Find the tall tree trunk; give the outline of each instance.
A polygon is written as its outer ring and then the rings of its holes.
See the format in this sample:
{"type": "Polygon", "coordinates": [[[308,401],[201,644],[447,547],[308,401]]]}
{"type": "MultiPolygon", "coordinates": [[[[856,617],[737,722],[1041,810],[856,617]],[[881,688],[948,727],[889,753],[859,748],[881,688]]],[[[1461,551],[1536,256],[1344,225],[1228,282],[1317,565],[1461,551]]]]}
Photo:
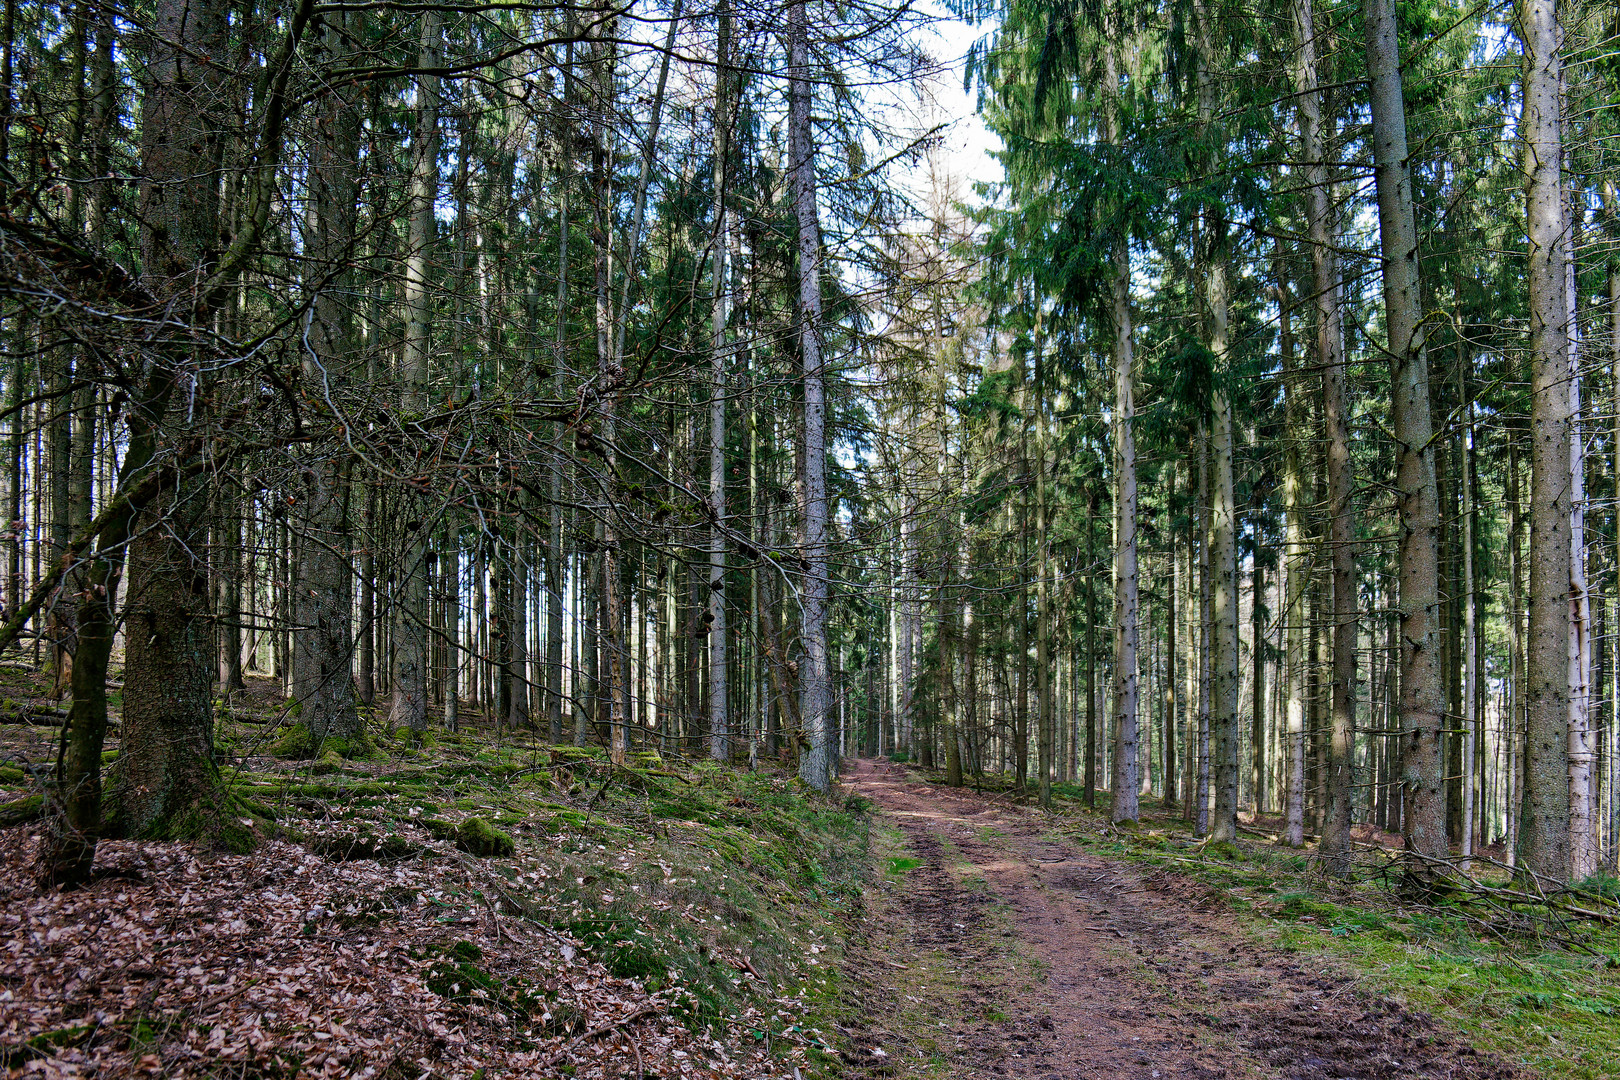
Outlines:
{"type": "Polygon", "coordinates": [[[1474,470],[1474,404],[1462,373],[1467,365],[1460,365],[1459,380],[1462,384],[1460,396],[1465,401],[1466,425],[1463,435],[1462,512],[1463,558],[1464,646],[1465,651],[1464,676],[1463,826],[1461,840],[1462,869],[1469,869],[1469,858],[1475,853],[1475,754],[1481,720],[1478,710],[1478,611],[1474,553],[1476,523],[1475,516],[1473,474],[1474,470]]]}
{"type": "Polygon", "coordinates": [[[1523,526],[1518,438],[1510,438],[1506,487],[1507,509],[1509,520],[1509,629],[1508,640],[1511,688],[1505,737],[1507,743],[1508,785],[1506,835],[1506,862],[1511,866],[1518,866],[1524,803],[1524,769],[1528,689],[1526,675],[1523,526]]]}
{"type": "MultiPolygon", "coordinates": [[[[1138,664],[1139,635],[1138,496],[1136,469],[1133,336],[1130,296],[1131,273],[1128,238],[1120,235],[1113,243],[1111,297],[1113,401],[1112,428],[1116,543],[1114,556],[1115,632],[1113,691],[1114,752],[1111,819],[1115,824],[1138,821],[1138,721],[1140,696],[1138,664]]],[[[1120,87],[1115,45],[1104,49],[1106,140],[1116,148],[1121,144],[1120,87]]]]}
{"type": "MultiPolygon", "coordinates": [[[[136,522],[130,545],[130,586],[125,610],[126,650],[123,725],[120,754],[112,779],[114,829],[130,836],[190,837],[218,831],[224,798],[212,756],[213,713],[211,691],[217,656],[204,551],[207,497],[201,482],[181,483],[147,506],[136,522]]],[[[141,219],[142,275],[154,292],[168,294],[195,323],[205,326],[212,316],[206,286],[221,247],[217,176],[222,154],[220,121],[206,113],[221,78],[219,67],[193,58],[222,54],[226,39],[226,8],[190,0],[164,0],[156,10],[143,105],[141,219]]],[[[189,346],[176,343],[154,362],[175,369],[159,379],[179,381],[181,367],[191,359],[189,346]]],[[[144,422],[168,425],[164,440],[177,440],[188,418],[177,406],[171,415],[153,412],[144,422]]],[[[104,658],[93,658],[90,667],[103,667],[104,658]]]]}
{"type": "Polygon", "coordinates": [[[821,241],[818,217],[807,13],[805,0],[791,0],[788,7],[789,95],[789,164],[797,225],[798,335],[803,367],[803,441],[800,449],[804,490],[801,547],[804,580],[801,594],[803,655],[800,674],[802,713],[811,746],[800,762],[800,776],[816,790],[826,790],[830,783],[826,611],[828,580],[826,533],[828,508],[825,473],[826,415],[822,346],[821,241]]]}
{"type": "MultiPolygon", "coordinates": [[[[412,145],[409,228],[404,280],[405,330],[402,366],[402,415],[407,426],[422,417],[427,410],[431,328],[430,265],[436,235],[435,206],[439,185],[439,130],[440,78],[426,74],[417,79],[417,113],[412,145]]],[[[420,734],[427,729],[427,554],[431,531],[419,517],[426,511],[412,492],[402,492],[403,531],[397,594],[394,598],[391,726],[420,734]]],[[[423,13],[419,59],[422,68],[437,68],[442,44],[441,15],[436,9],[423,13]]]]}
{"type": "Polygon", "coordinates": [[[1281,274],[1282,261],[1279,256],[1277,286],[1285,399],[1284,500],[1285,505],[1284,598],[1281,616],[1284,644],[1283,677],[1286,683],[1283,751],[1286,763],[1286,789],[1283,799],[1284,824],[1282,842],[1291,847],[1304,846],[1304,829],[1306,677],[1305,650],[1305,597],[1308,575],[1308,541],[1304,519],[1307,503],[1302,446],[1309,437],[1309,405],[1291,334],[1290,296],[1281,274]]]}
{"type": "Polygon", "coordinates": [[[730,14],[723,5],[717,14],[718,29],[714,119],[713,177],[715,217],[712,266],[711,358],[709,496],[711,519],[709,566],[710,657],[709,674],[711,756],[717,760],[728,760],[730,752],[727,614],[725,587],[726,565],[726,486],[727,332],[730,316],[729,250],[726,195],[728,183],[731,78],[727,69],[730,46],[730,14]]]}
{"type": "Polygon", "coordinates": [[[1044,346],[1037,331],[1035,361],[1035,392],[1033,406],[1036,416],[1035,460],[1037,612],[1036,665],[1038,713],[1038,799],[1041,806],[1050,807],[1054,749],[1053,674],[1052,640],[1054,632],[1052,610],[1047,463],[1048,441],[1046,410],[1044,346]]]}
{"type": "MultiPolygon", "coordinates": [[[[309,738],[299,752],[316,755],[329,738],[347,755],[362,751],[364,739],[353,687],[352,572],[349,531],[349,457],[340,441],[317,447],[299,470],[298,516],[303,545],[294,590],[293,693],[309,738]]],[[[303,375],[312,401],[333,401],[360,358],[352,317],[353,264],[357,221],[360,118],[350,90],[337,90],[323,97],[321,131],[310,152],[314,227],[307,248],[310,261],[305,280],[322,283],[309,310],[303,375]]],[[[344,16],[329,17],[325,40],[329,55],[342,55],[345,45],[344,16]]]]}
{"type": "MultiPolygon", "coordinates": [[[[1265,707],[1266,693],[1265,662],[1265,569],[1257,545],[1253,558],[1251,608],[1251,645],[1252,679],[1250,766],[1250,789],[1256,817],[1264,811],[1267,799],[1265,761],[1266,737],[1265,707]]],[[[1174,626],[1173,614],[1167,625],[1174,626]]]]}
{"type": "Polygon", "coordinates": [[[1582,211],[1570,205],[1569,192],[1563,189],[1568,231],[1564,260],[1569,393],[1570,397],[1570,508],[1571,529],[1569,678],[1570,700],[1567,771],[1570,788],[1570,841],[1571,877],[1581,881],[1598,872],[1599,863],[1594,812],[1595,758],[1592,725],[1592,618],[1587,566],[1585,442],[1582,426],[1582,376],[1579,359],[1578,296],[1576,278],[1582,211]]]}
{"type": "Polygon", "coordinates": [[[1575,869],[1570,835],[1571,811],[1569,774],[1572,571],[1571,544],[1572,480],[1569,305],[1567,271],[1569,234],[1561,172],[1563,157],[1560,92],[1562,77],[1561,31],[1553,0],[1524,0],[1519,20],[1525,51],[1523,114],[1519,127],[1523,139],[1526,188],[1532,403],[1531,429],[1531,503],[1527,747],[1523,822],[1520,835],[1523,864],[1531,871],[1560,881],[1570,879],[1575,869]]]}
{"type": "Polygon", "coordinates": [[[1197,475],[1198,481],[1196,535],[1198,539],[1198,716],[1195,747],[1196,787],[1193,821],[1194,835],[1201,837],[1208,836],[1210,828],[1211,746],[1211,712],[1213,677],[1212,651],[1213,625],[1213,593],[1211,549],[1210,442],[1206,429],[1200,423],[1195,441],[1198,457],[1197,475]]]}
{"type": "Polygon", "coordinates": [[[1354,562],[1353,469],[1350,453],[1344,346],[1341,317],[1339,270],[1335,246],[1317,66],[1316,32],[1313,0],[1295,0],[1297,118],[1305,163],[1307,224],[1311,248],[1316,326],[1316,360],[1322,379],[1328,497],[1328,542],[1333,598],[1333,664],[1330,694],[1330,729],[1326,780],[1327,798],[1320,850],[1334,871],[1348,870],[1353,783],[1356,657],[1359,611],[1354,562]]]}
{"type": "MultiPolygon", "coordinates": [[[[1236,507],[1233,476],[1233,415],[1228,395],[1220,390],[1214,399],[1211,450],[1214,483],[1208,545],[1211,559],[1213,628],[1212,731],[1214,747],[1214,813],[1209,835],[1214,842],[1234,842],[1237,837],[1239,762],[1238,583],[1236,565],[1236,507]]],[[[1211,337],[1218,363],[1224,364],[1227,332],[1224,262],[1217,261],[1207,268],[1207,279],[1214,325],[1211,337]]]]}
{"type": "Polygon", "coordinates": [[[1097,785],[1097,768],[1098,732],[1097,728],[1096,645],[1097,607],[1096,582],[1095,523],[1097,497],[1094,490],[1087,503],[1085,520],[1087,573],[1086,580],[1086,710],[1084,802],[1088,808],[1094,808],[1097,785]]]}
{"type": "Polygon", "coordinates": [[[1399,43],[1393,0],[1364,0],[1367,63],[1370,78],[1375,176],[1379,213],[1388,355],[1392,366],[1393,437],[1396,443],[1401,538],[1399,543],[1401,672],[1400,728],[1402,749],[1405,844],[1410,854],[1406,872],[1416,881],[1428,880],[1448,854],[1441,755],[1445,705],[1439,662],[1441,628],[1439,624],[1438,501],[1432,448],[1433,436],[1426,349],[1423,338],[1418,271],[1418,244],[1407,145],[1399,43]]]}
{"type": "MultiPolygon", "coordinates": [[[[546,715],[552,744],[562,744],[564,737],[563,671],[568,559],[564,551],[564,522],[567,512],[562,495],[570,454],[563,444],[569,433],[568,426],[560,420],[553,427],[552,461],[548,470],[549,498],[547,550],[545,562],[547,623],[546,638],[546,715]]],[[[556,181],[558,193],[558,247],[556,307],[552,363],[552,396],[558,400],[566,400],[568,357],[567,338],[569,289],[571,154],[572,133],[565,116],[559,140],[560,150],[556,181]]],[[[574,99],[573,46],[571,41],[565,48],[563,67],[563,102],[566,110],[574,99]]],[[[574,24],[571,10],[567,22],[571,37],[574,24]]]]}
{"type": "MultiPolygon", "coordinates": [[[[1215,805],[1210,837],[1219,844],[1236,841],[1239,794],[1239,587],[1237,573],[1237,515],[1234,486],[1233,412],[1229,394],[1222,384],[1229,374],[1229,348],[1226,243],[1226,226],[1218,200],[1210,199],[1203,205],[1201,263],[1206,334],[1214,368],[1213,395],[1210,406],[1213,500],[1206,542],[1210,553],[1213,591],[1212,664],[1215,805]]],[[[1219,141],[1210,131],[1214,121],[1212,21],[1203,0],[1195,0],[1198,118],[1207,143],[1219,141]]],[[[1212,172],[1219,166],[1221,156],[1217,150],[1206,164],[1212,172]]]]}
{"type": "MultiPolygon", "coordinates": [[[[1181,685],[1177,676],[1179,615],[1178,610],[1184,586],[1180,553],[1176,531],[1170,532],[1170,586],[1166,599],[1166,645],[1164,694],[1163,751],[1164,763],[1163,800],[1167,809],[1176,806],[1178,787],[1177,752],[1182,698],[1181,685]]],[[[1177,489],[1177,461],[1171,461],[1168,489],[1172,503],[1177,489]]]]}

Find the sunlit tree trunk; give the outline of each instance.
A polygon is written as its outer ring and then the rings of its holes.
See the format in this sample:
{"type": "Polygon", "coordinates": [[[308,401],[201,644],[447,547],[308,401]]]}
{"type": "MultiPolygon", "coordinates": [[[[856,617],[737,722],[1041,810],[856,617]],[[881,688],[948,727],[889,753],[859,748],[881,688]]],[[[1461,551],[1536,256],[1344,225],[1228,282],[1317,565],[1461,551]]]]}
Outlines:
{"type": "Polygon", "coordinates": [[[1531,382],[1531,517],[1529,605],[1527,733],[1524,809],[1520,840],[1523,863],[1530,871],[1558,880],[1570,879],[1575,869],[1571,844],[1570,762],[1572,549],[1571,428],[1573,408],[1569,378],[1568,226],[1561,174],[1563,155],[1560,112],[1561,32],[1553,0],[1526,0],[1519,11],[1525,66],[1521,130],[1526,181],[1531,382]]]}
{"type": "Polygon", "coordinates": [[[1401,657],[1400,739],[1402,746],[1404,812],[1403,822],[1410,878],[1427,880],[1447,855],[1441,745],[1446,705],[1440,672],[1439,577],[1437,535],[1439,511],[1433,455],[1433,429],[1418,277],[1418,241],[1409,168],[1399,43],[1393,0],[1364,0],[1367,63],[1371,88],[1371,117],[1382,256],[1386,327],[1392,374],[1391,392],[1401,530],[1399,545],[1399,594],[1401,657]]]}
{"type": "Polygon", "coordinates": [[[1594,812],[1596,761],[1592,723],[1592,618],[1587,566],[1585,435],[1582,430],[1583,382],[1579,359],[1578,298],[1576,283],[1576,253],[1579,247],[1579,212],[1570,206],[1568,190],[1561,190],[1566,209],[1566,224],[1569,229],[1564,262],[1569,393],[1570,397],[1570,512],[1571,526],[1569,680],[1570,704],[1567,766],[1570,789],[1570,848],[1573,879],[1584,880],[1597,872],[1599,863],[1594,812]]]}
{"type": "MultiPolygon", "coordinates": [[[[1113,404],[1112,427],[1116,543],[1114,556],[1115,632],[1113,695],[1114,749],[1111,820],[1116,823],[1136,821],[1139,815],[1138,802],[1139,775],[1138,750],[1139,687],[1138,656],[1139,643],[1138,494],[1136,468],[1133,335],[1130,292],[1131,272],[1128,236],[1120,235],[1113,241],[1111,295],[1113,404]]],[[[1115,45],[1104,48],[1106,139],[1117,148],[1121,139],[1119,85],[1115,45]]]]}
{"type": "Polygon", "coordinates": [[[1282,263],[1279,257],[1278,297],[1285,406],[1283,489],[1285,512],[1285,535],[1282,619],[1284,650],[1282,677],[1287,685],[1282,749],[1285,759],[1285,777],[1283,843],[1296,848],[1304,844],[1306,672],[1305,655],[1305,598],[1308,576],[1308,541],[1304,520],[1308,499],[1305,487],[1303,445],[1309,437],[1309,411],[1304,381],[1295,352],[1289,310],[1291,298],[1280,274],[1282,263]]]}

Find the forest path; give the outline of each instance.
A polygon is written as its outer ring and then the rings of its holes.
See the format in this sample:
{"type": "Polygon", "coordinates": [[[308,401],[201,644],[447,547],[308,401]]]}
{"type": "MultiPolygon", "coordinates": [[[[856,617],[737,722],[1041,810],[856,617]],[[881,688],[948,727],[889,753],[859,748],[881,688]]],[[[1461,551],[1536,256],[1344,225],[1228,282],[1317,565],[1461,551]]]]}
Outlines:
{"type": "Polygon", "coordinates": [[[880,822],[900,831],[904,845],[884,851],[888,872],[869,898],[868,932],[849,948],[860,1024],[844,1030],[857,1047],[845,1063],[867,1075],[997,1078],[1173,1080],[1183,1078],[1511,1077],[1517,1074],[1437,1031],[1428,1019],[1361,991],[1328,965],[1258,944],[1204,887],[1186,878],[1084,853],[1054,832],[1055,819],[1002,798],[920,782],[888,761],[848,761],[843,781],[876,804],[880,822]]]}

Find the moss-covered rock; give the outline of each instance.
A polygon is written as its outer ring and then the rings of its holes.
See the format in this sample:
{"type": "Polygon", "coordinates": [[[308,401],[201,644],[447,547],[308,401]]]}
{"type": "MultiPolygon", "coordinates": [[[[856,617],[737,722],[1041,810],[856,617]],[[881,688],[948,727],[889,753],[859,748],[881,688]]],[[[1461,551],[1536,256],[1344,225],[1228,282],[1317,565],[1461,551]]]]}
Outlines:
{"type": "Polygon", "coordinates": [[[470,817],[461,822],[456,828],[455,841],[458,848],[478,857],[511,857],[515,852],[515,844],[511,836],[497,829],[488,821],[479,817],[470,817]]]}
{"type": "Polygon", "coordinates": [[[8,827],[22,824],[36,820],[44,815],[44,795],[35,794],[17,800],[0,803],[0,827],[8,827]]]}
{"type": "Polygon", "coordinates": [[[313,775],[326,775],[337,771],[344,765],[344,759],[336,750],[328,746],[324,748],[310,770],[313,775]]]}

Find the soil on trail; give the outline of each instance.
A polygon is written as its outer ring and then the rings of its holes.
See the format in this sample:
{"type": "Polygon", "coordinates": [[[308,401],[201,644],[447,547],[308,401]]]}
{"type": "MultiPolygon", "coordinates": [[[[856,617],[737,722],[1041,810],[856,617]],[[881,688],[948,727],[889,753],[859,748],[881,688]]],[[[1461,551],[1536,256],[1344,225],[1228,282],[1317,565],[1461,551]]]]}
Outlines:
{"type": "Polygon", "coordinates": [[[844,780],[904,835],[906,854],[891,865],[890,886],[873,907],[871,932],[850,959],[865,972],[860,1026],[844,1030],[855,1048],[844,1061],[866,1075],[923,1075],[968,1078],[1284,1078],[1289,1079],[1410,1077],[1505,1078],[1520,1074],[1438,1031],[1429,1020],[1362,991],[1328,966],[1258,945],[1219,911],[1220,901],[1184,877],[1096,857],[1053,838],[1041,813],[990,797],[911,780],[901,766],[866,760],[852,762],[844,780]]]}

